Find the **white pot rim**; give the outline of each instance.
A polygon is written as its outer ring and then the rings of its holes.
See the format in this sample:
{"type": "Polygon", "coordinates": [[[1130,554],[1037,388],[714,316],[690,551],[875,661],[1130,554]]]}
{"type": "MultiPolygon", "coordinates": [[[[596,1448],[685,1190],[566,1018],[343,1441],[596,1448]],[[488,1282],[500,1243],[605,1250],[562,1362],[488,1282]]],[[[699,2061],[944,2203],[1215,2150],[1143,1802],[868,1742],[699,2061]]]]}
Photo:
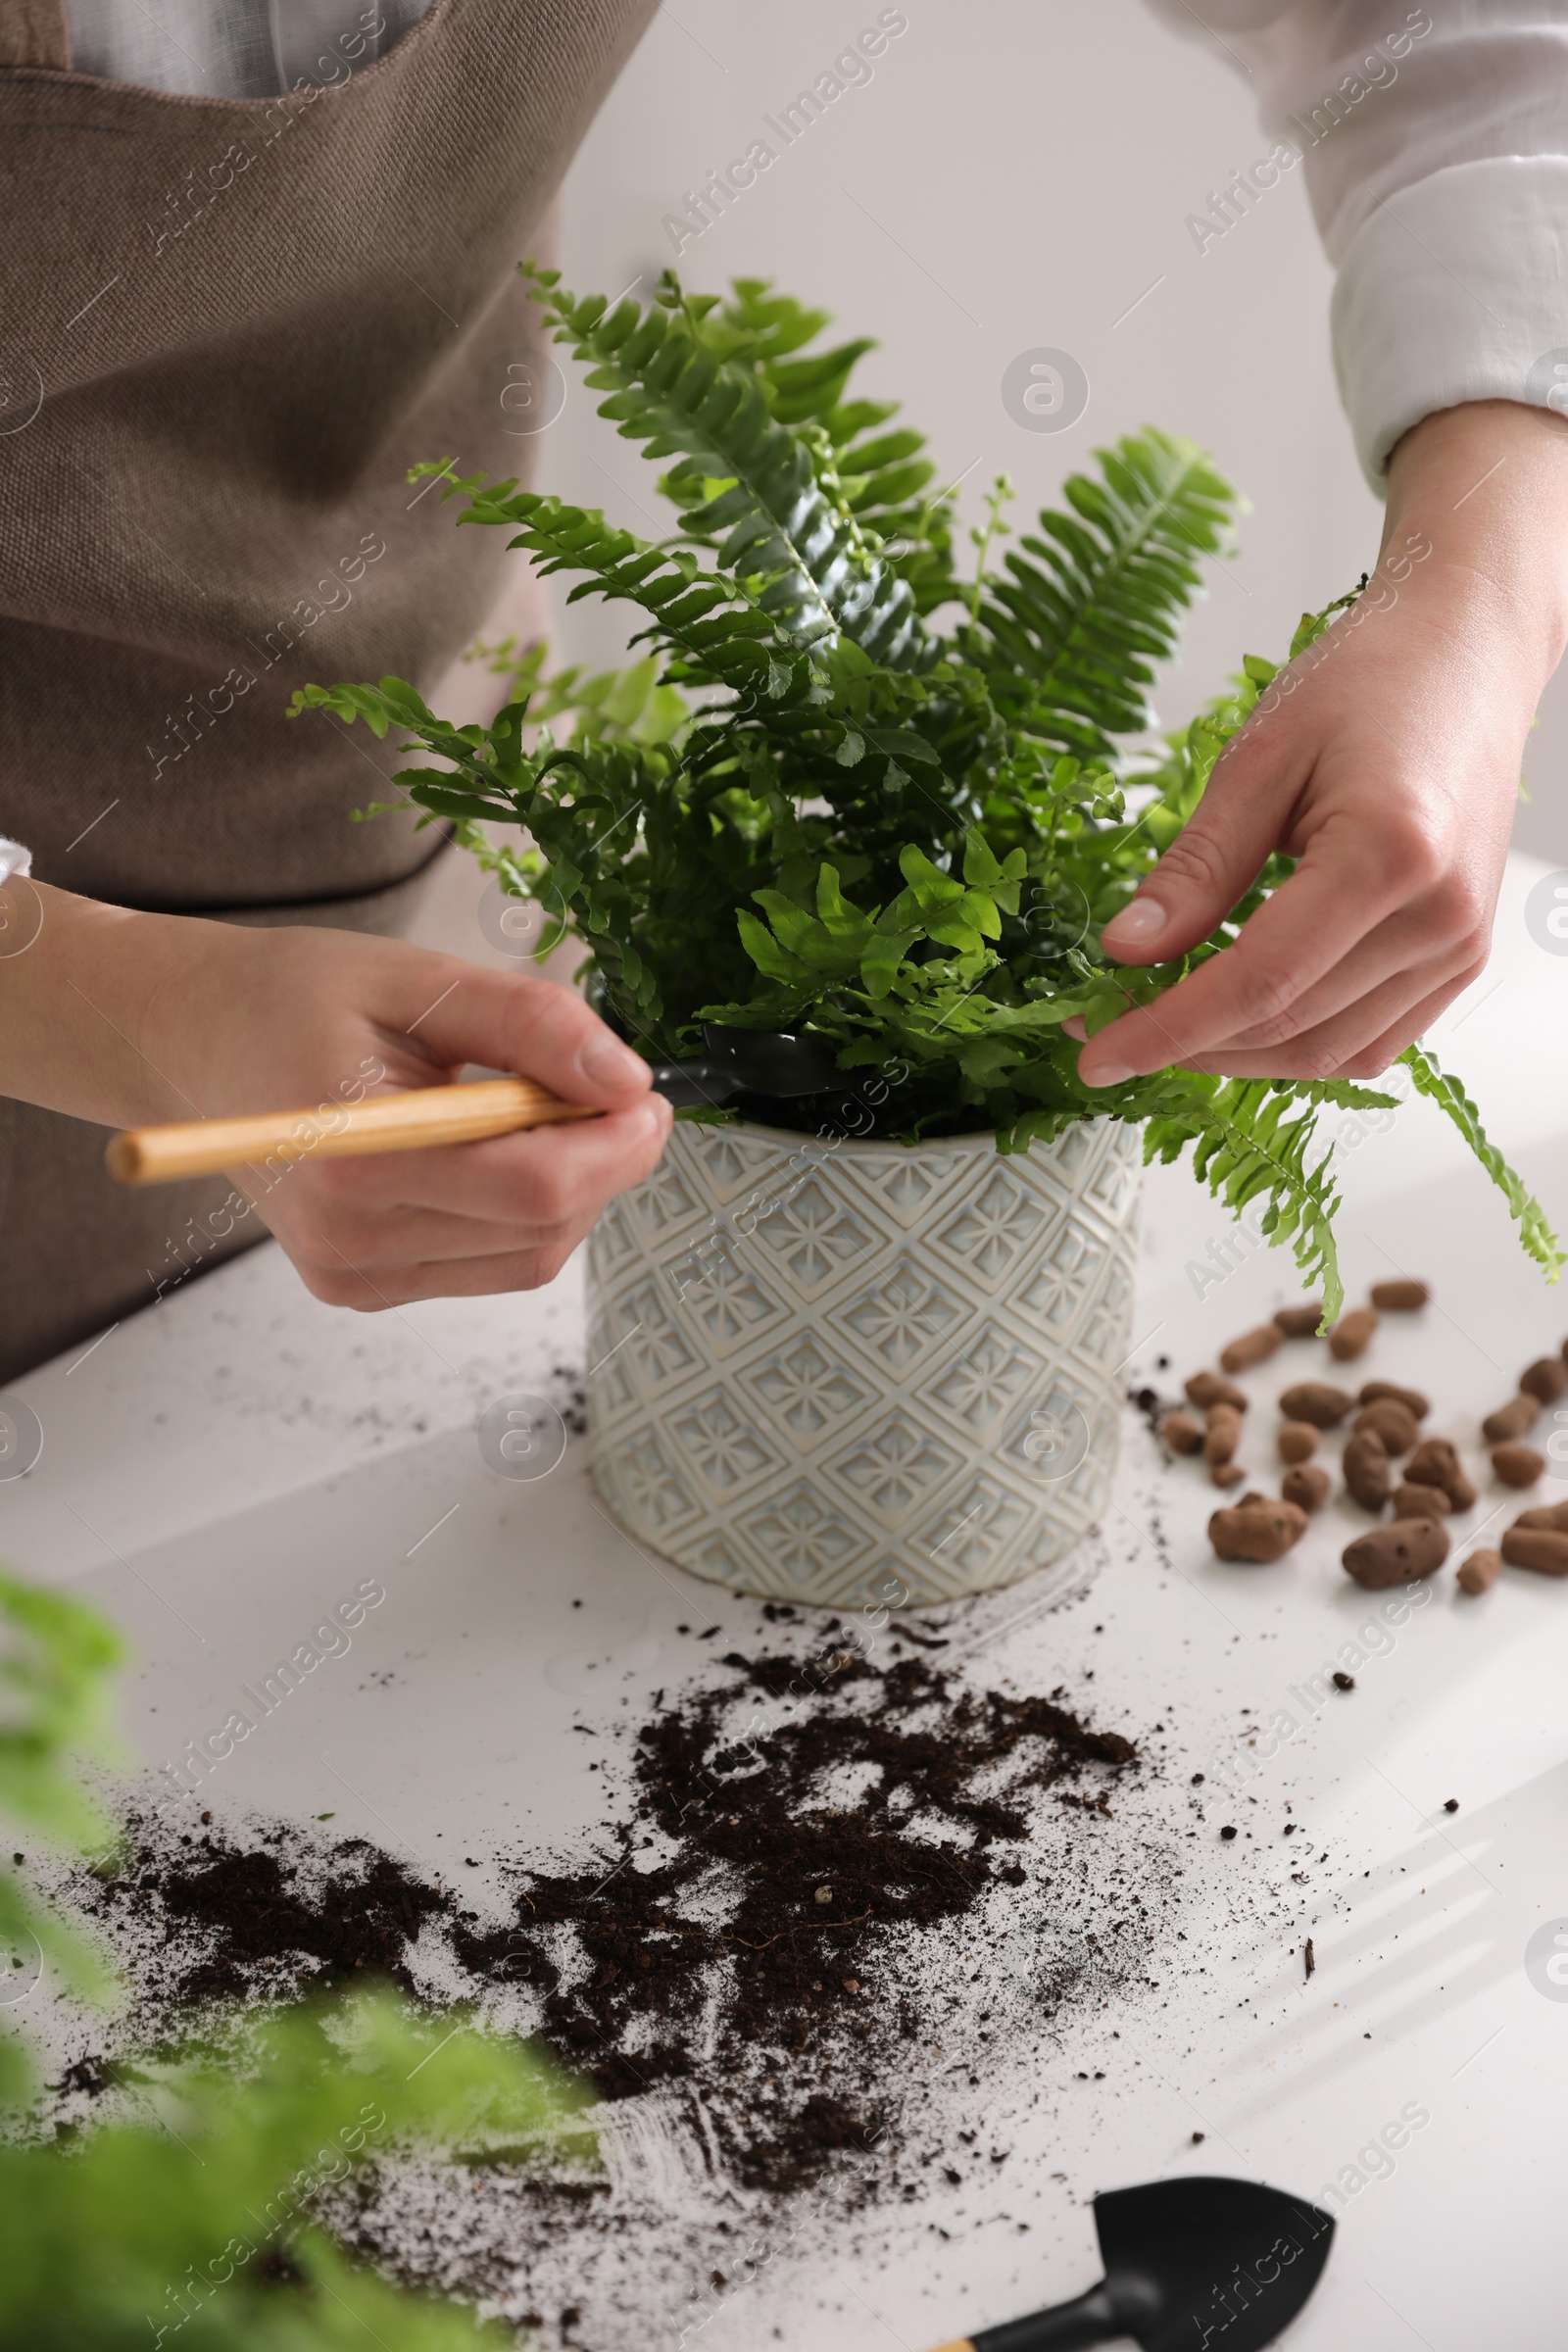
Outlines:
{"type": "MultiPolygon", "coordinates": [[[[845,1136],[835,1140],[802,1129],[786,1129],[745,1117],[721,1124],[676,1119],[671,1135],[689,1134],[747,1136],[798,1150],[807,1147],[866,1159],[906,1159],[918,1153],[950,1152],[956,1156],[984,1152],[997,1154],[997,1130],[985,1129],[963,1135],[928,1138],[908,1145],[896,1139],[872,1139],[845,1136]]],[[[1054,1150],[1076,1127],[1127,1123],[1110,1112],[1089,1113],[1074,1121],[1048,1145],[1032,1142],[1026,1149],[1054,1150]]]]}

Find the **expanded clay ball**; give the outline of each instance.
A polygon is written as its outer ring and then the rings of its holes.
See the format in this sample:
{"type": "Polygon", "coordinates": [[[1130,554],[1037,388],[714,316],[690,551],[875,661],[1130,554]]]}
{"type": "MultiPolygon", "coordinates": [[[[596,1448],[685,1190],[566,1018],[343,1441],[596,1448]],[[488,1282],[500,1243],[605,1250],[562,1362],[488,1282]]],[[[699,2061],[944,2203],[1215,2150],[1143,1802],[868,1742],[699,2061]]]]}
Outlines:
{"type": "Polygon", "coordinates": [[[1309,1513],[1316,1513],[1328,1499],[1332,1484],[1330,1473],[1321,1464],[1303,1463],[1292,1467],[1282,1479],[1282,1498],[1309,1513]]]}
{"type": "Polygon", "coordinates": [[[1286,1338],[1308,1338],[1315,1335],[1322,1320],[1322,1301],[1309,1300],[1300,1304],[1277,1309],[1273,1317],[1274,1323],[1286,1338]]]}
{"type": "Polygon", "coordinates": [[[1274,1502],[1250,1499],[1244,1504],[1216,1510],[1208,1520],[1208,1539],[1220,1559],[1257,1563],[1273,1562],[1283,1556],[1306,1530],[1306,1513],[1298,1505],[1284,1499],[1274,1502]]]}
{"type": "Polygon", "coordinates": [[[1355,1399],[1346,1392],[1326,1383],[1309,1382],[1298,1384],[1286,1390],[1279,1398],[1280,1411],[1288,1419],[1307,1422],[1320,1430],[1337,1426],[1352,1408],[1355,1399]]]}
{"type": "Polygon", "coordinates": [[[1496,1446],[1490,1454],[1494,1473],[1505,1484],[1518,1490],[1536,1483],[1544,1475],[1546,1464],[1544,1456],[1531,1447],[1515,1443],[1496,1446]]]}
{"type": "Polygon", "coordinates": [[[1222,1490],[1229,1490],[1244,1482],[1249,1473],[1243,1466],[1234,1462],[1223,1462],[1212,1465],[1210,1475],[1211,1484],[1222,1490]]]}
{"type": "Polygon", "coordinates": [[[1417,1422],[1426,1418],[1431,1409],[1430,1400],[1420,1392],[1386,1381],[1377,1380],[1364,1383],[1358,1394],[1357,1402],[1364,1407],[1383,1399],[1393,1399],[1404,1405],[1417,1422]]]}
{"type": "Polygon", "coordinates": [[[1568,1366],[1560,1356],[1546,1356],[1533,1362],[1519,1378],[1520,1392],[1534,1396],[1544,1403],[1552,1403],[1568,1390],[1568,1366]]]}
{"type": "Polygon", "coordinates": [[[1205,1413],[1217,1404],[1230,1404],[1237,1412],[1246,1412],[1249,1400],[1245,1393],[1234,1383],[1213,1372],[1203,1371],[1190,1377],[1185,1383],[1185,1393],[1190,1402],[1205,1413]]]}
{"type": "Polygon", "coordinates": [[[1380,1512],[1392,1490],[1388,1452],[1374,1430],[1366,1430],[1348,1440],[1344,1451],[1343,1464],[1347,1486],[1354,1500],[1366,1509],[1380,1512]]]}
{"type": "Polygon", "coordinates": [[[1363,1406],[1352,1423],[1352,1436],[1371,1430],[1377,1434],[1390,1456],[1396,1458],[1411,1451],[1420,1440],[1419,1423],[1407,1407],[1396,1398],[1390,1396],[1379,1398],[1363,1406]]]}
{"type": "Polygon", "coordinates": [[[1441,1518],[1447,1516],[1452,1506],[1446,1493],[1439,1487],[1405,1481],[1396,1488],[1393,1496],[1394,1515],[1396,1519],[1425,1516],[1441,1518]]]}
{"type": "Polygon", "coordinates": [[[1159,1434],[1162,1441],[1173,1452],[1188,1455],[1200,1451],[1204,1442],[1204,1430],[1199,1423],[1180,1411],[1172,1411],[1165,1416],[1160,1425],[1159,1434]]]}
{"type": "Polygon", "coordinates": [[[1448,1439],[1425,1439],[1404,1466],[1404,1477],[1408,1482],[1443,1488],[1455,1511],[1463,1511],[1472,1507],[1477,1499],[1476,1489],[1464,1472],[1455,1448],[1448,1439]]]}
{"type": "Polygon", "coordinates": [[[1379,1316],[1373,1308],[1358,1308],[1342,1317],[1328,1335],[1330,1352],[1340,1361],[1351,1360],[1364,1353],[1378,1328],[1379,1316]]]}
{"type": "Polygon", "coordinates": [[[1529,1530],[1546,1530],[1568,1533],[1568,1502],[1551,1505],[1534,1506],[1524,1511],[1513,1524],[1519,1528],[1529,1530]]]}
{"type": "Polygon", "coordinates": [[[1460,1565],[1457,1574],[1457,1584],[1467,1594],[1478,1595],[1489,1590],[1497,1580],[1502,1562],[1500,1552],[1493,1548],[1482,1548],[1471,1553],[1460,1565]]]}
{"type": "Polygon", "coordinates": [[[1241,1336],[1227,1345],[1221,1351],[1220,1364],[1225,1373],[1232,1374],[1249,1369],[1273,1354],[1283,1343],[1284,1333],[1271,1321],[1241,1336]]]}
{"type": "Polygon", "coordinates": [[[1528,1568],[1540,1573],[1558,1575],[1568,1573],[1568,1502],[1535,1507],[1523,1511],[1501,1539],[1501,1558],[1509,1564],[1528,1568]]]}
{"type": "Polygon", "coordinates": [[[1231,1461],[1241,1443],[1241,1415],[1233,1405],[1217,1403],[1209,1408],[1203,1446],[1204,1458],[1212,1465],[1221,1465],[1231,1461]]]}
{"type": "Polygon", "coordinates": [[[1500,1544],[1501,1558],[1509,1564],[1553,1576],[1568,1576],[1568,1533],[1545,1528],[1527,1528],[1518,1522],[1503,1534],[1500,1544]]]}
{"type": "Polygon", "coordinates": [[[1384,1312],[1416,1312],[1429,1302],[1430,1291],[1426,1283],[1416,1279],[1390,1279],[1372,1285],[1369,1296],[1373,1307],[1384,1312]]]}
{"type": "Polygon", "coordinates": [[[1442,1520],[1420,1517],[1393,1521],[1370,1530],[1348,1545],[1341,1558],[1348,1573],[1365,1589],[1380,1590],[1414,1581],[1434,1573],[1447,1555],[1449,1535],[1442,1520]]]}
{"type": "Polygon", "coordinates": [[[1488,1416],[1482,1423],[1483,1434],[1489,1445],[1513,1441],[1523,1436],[1534,1424],[1540,1413],[1540,1401],[1535,1396],[1521,1392],[1508,1404],[1488,1416]]]}
{"type": "Polygon", "coordinates": [[[1317,1449],[1319,1433],[1309,1422],[1288,1420],[1282,1424],[1276,1435],[1276,1446],[1280,1459],[1290,1465],[1299,1464],[1310,1459],[1317,1449]]]}

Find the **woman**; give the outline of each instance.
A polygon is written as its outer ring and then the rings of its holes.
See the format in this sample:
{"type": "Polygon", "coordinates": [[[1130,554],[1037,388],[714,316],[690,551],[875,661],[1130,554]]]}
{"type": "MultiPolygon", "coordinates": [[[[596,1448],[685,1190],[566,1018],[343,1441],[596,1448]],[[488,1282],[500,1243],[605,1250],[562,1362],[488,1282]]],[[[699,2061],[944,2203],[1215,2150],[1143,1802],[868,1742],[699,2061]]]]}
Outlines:
{"type": "MultiPolygon", "coordinates": [[[[0,0],[0,171],[12,175],[3,318],[27,323],[0,365],[0,826],[13,878],[0,895],[0,1192],[8,1249],[0,1378],[26,1367],[270,1227],[318,1298],[361,1307],[548,1281],[608,1198],[653,1167],[668,1127],[643,1067],[568,994],[362,934],[398,930],[418,896],[429,851],[398,819],[352,828],[343,811],[376,792],[362,746],[326,726],[285,727],[287,691],[310,676],[397,673],[433,685],[487,614],[503,555],[489,534],[460,534],[403,480],[410,454],[454,451],[466,470],[516,471],[518,448],[495,390],[531,337],[514,272],[584,126],[652,12],[651,0],[408,0],[353,14],[325,0],[213,0],[176,18],[117,0],[0,0]],[[444,1077],[468,1061],[524,1071],[612,1116],[456,1151],[295,1166],[266,1191],[244,1174],[173,1195],[115,1195],[102,1179],[100,1126],[319,1102],[444,1077]]],[[[1301,164],[1341,277],[1335,317],[1342,378],[1366,466],[1390,496],[1384,562],[1365,616],[1230,747],[1198,816],[1106,937],[1123,960],[1163,958],[1203,937],[1277,845],[1301,864],[1228,955],[1085,1047],[1083,1073],[1100,1084],[1175,1059],[1224,1071],[1371,1074],[1422,1029],[1484,961],[1525,732],[1568,634],[1568,430],[1552,406],[1568,144],[1560,123],[1568,5],[1473,0],[1389,22],[1364,0],[1206,0],[1206,26],[1262,89],[1275,176],[1301,164]]],[[[1204,220],[1221,235],[1268,183],[1261,165],[1215,193],[1204,220]]]]}

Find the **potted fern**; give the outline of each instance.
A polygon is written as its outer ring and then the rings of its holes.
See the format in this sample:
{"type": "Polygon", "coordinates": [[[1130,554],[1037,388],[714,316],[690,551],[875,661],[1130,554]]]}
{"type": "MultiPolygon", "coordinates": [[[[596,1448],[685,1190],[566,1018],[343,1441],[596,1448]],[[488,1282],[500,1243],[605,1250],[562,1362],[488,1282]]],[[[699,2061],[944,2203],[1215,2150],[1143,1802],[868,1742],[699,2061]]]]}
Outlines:
{"type": "MultiPolygon", "coordinates": [[[[1128,1348],[1139,1160],[1194,1150],[1196,1171],[1232,1209],[1261,1200],[1260,1226],[1339,1312],[1331,1155],[1312,1149],[1319,1106],[1387,1106],[1392,1097],[1348,1083],[1227,1081],[1177,1068],[1094,1093],[1079,1084],[1068,1017],[1095,1029],[1221,950],[1290,868],[1276,858],[1208,943],[1172,965],[1114,969],[1097,938],[1196,807],[1216,758],[1276,672],[1261,659],[1154,757],[1117,751],[1151,726],[1147,690],[1230,519],[1232,493],[1198,448],[1152,428],[1122,440],[1012,547],[999,481],[961,571],[950,499],[896,405],[850,396],[863,340],[820,347],[826,317],[749,279],[724,298],[687,294],[670,274],[650,306],[570,297],[554,271],[529,271],[544,313],[623,433],[660,461],[675,528],[655,546],[557,498],[425,465],[472,523],[506,528],[542,570],[639,609],[647,659],[616,678],[544,677],[541,651],[513,662],[513,694],[490,727],[446,725],[404,681],[307,689],[296,702],[405,734],[434,760],[396,778],[426,820],[448,824],[509,891],[544,902],[540,954],[574,927],[605,1017],[657,1062],[702,1052],[704,1024],[809,1036],[832,1046],[839,1083],[810,1098],[682,1112],[661,1171],[601,1220],[590,1254],[595,1482],[630,1532],[695,1571],[755,1592],[839,1603],[887,1594],[933,1599],[1010,1581],[1063,1553],[1102,1508],[1115,1462],[1119,1366],[1128,1348]],[[524,827],[524,847],[496,847],[488,825],[524,827]]],[[[1410,1077],[1453,1117],[1508,1196],[1527,1248],[1554,1271],[1553,1241],[1458,1089],[1412,1048],[1410,1077]]],[[[1337,608],[1302,620],[1292,658],[1331,623],[1337,608]]]]}

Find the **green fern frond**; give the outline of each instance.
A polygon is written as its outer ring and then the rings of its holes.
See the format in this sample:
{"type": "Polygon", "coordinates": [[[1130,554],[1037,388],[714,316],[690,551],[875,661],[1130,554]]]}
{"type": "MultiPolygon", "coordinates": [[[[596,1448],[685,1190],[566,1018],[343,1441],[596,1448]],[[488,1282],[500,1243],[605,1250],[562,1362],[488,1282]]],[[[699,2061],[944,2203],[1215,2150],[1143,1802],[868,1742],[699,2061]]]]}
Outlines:
{"type": "MultiPolygon", "coordinates": [[[[844,504],[862,529],[876,531],[883,562],[907,584],[920,618],[954,596],[952,494],[928,495],[936,468],[924,454],[927,436],[911,426],[886,430],[901,414],[900,402],[845,398],[851,371],[875,343],[862,337],[799,357],[830,321],[830,313],[807,307],[761,278],[737,278],[726,300],[682,296],[672,274],[665,288],[682,301],[701,343],[731,366],[749,369],[760,383],[774,416],[787,425],[819,427],[828,439],[844,504]]],[[[688,514],[705,503],[707,491],[699,468],[681,462],[662,480],[661,487],[688,514]]]]}
{"type": "MultiPolygon", "coordinates": [[[[631,601],[651,617],[650,635],[683,660],[691,680],[778,695],[800,662],[801,643],[782,617],[768,610],[766,595],[750,596],[738,582],[704,568],[688,550],[653,545],[607,523],[602,511],[579,509],[552,496],[518,490],[514,479],[488,485],[482,476],[446,475],[441,496],[467,495],[461,522],[516,527],[508,547],[526,549],[542,574],[587,573],[567,595],[568,604],[595,593],[610,601],[631,601]]],[[[443,471],[432,465],[421,465],[410,476],[443,471]]]]}
{"type": "Polygon", "coordinates": [[[1448,1117],[1494,1182],[1503,1194],[1519,1227],[1522,1245],[1554,1284],[1567,1261],[1542,1207],[1485,1134],[1476,1105],[1467,1098],[1458,1082],[1442,1071],[1421,1046],[1413,1044],[1398,1056],[1399,1063],[1409,1070],[1417,1092],[1437,1103],[1448,1117]]]}
{"type": "Polygon", "coordinates": [[[1099,454],[1104,478],[1071,475],[1063,486],[1070,513],[1042,512],[1038,529],[1004,558],[1004,575],[991,578],[971,647],[989,676],[999,707],[1017,724],[1081,757],[1110,758],[1114,736],[1139,732],[1152,722],[1147,694],[1156,663],[1175,653],[1180,617],[1200,584],[1196,559],[1222,546],[1233,504],[1230,488],[1196,445],[1148,427],[1099,454]]]}
{"type": "Polygon", "coordinates": [[[579,301],[559,287],[558,272],[531,272],[542,309],[578,359],[589,366],[588,386],[608,394],[599,411],[653,459],[676,456],[702,476],[708,495],[686,517],[694,533],[716,542],[719,567],[756,583],[756,602],[802,647],[833,642],[842,633],[890,668],[913,666],[925,649],[910,590],[881,558],[878,543],[863,531],[846,501],[829,437],[817,426],[788,424],[776,416],[756,374],[715,355],[705,343],[673,282],[645,313],[629,298],[610,312],[602,296],[579,301]]]}
{"type": "Polygon", "coordinates": [[[1258,1229],[1270,1243],[1290,1243],[1307,1289],[1323,1288],[1327,1320],[1334,1321],[1343,1307],[1344,1292],[1333,1229],[1339,1200],[1332,1181],[1330,1151],[1309,1166],[1306,1155],[1315,1132],[1315,1106],[1300,1107],[1298,1092],[1290,1082],[1232,1080],[1218,1083],[1211,1094],[1195,1072],[1172,1073],[1180,1092],[1146,1125],[1145,1159],[1170,1163],[1192,1143],[1194,1174],[1236,1214],[1260,1196],[1267,1200],[1258,1229]]]}

